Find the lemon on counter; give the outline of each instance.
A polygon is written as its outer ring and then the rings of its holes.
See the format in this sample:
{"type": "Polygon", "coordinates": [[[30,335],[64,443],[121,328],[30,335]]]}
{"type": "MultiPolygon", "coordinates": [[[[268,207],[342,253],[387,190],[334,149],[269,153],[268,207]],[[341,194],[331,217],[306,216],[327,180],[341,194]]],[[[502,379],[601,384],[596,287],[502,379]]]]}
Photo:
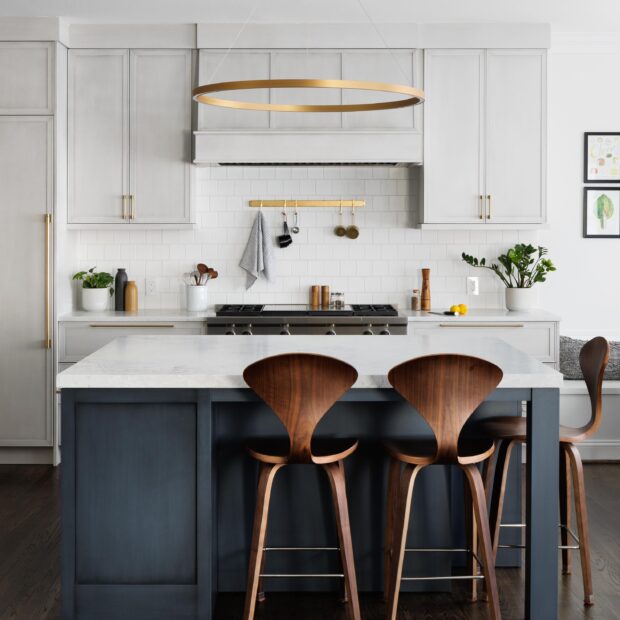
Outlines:
{"type": "Polygon", "coordinates": [[[461,314],[461,306],[459,305],[452,305],[450,308],[450,312],[457,313],[461,314]]]}
{"type": "Polygon", "coordinates": [[[460,309],[458,310],[461,315],[466,315],[468,311],[468,306],[465,304],[459,304],[458,308],[460,309]]]}

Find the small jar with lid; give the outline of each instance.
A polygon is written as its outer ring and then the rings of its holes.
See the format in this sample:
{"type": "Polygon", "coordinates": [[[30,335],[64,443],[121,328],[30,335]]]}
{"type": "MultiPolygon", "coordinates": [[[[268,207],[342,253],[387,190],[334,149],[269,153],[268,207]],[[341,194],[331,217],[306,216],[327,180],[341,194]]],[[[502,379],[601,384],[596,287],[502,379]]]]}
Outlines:
{"type": "Polygon", "coordinates": [[[413,289],[412,293],[411,302],[411,310],[416,311],[420,311],[421,307],[421,293],[419,289],[413,289]]]}
{"type": "Polygon", "coordinates": [[[343,310],[345,306],[345,302],[344,293],[340,292],[332,292],[330,298],[330,304],[333,309],[339,310],[343,310]]]}

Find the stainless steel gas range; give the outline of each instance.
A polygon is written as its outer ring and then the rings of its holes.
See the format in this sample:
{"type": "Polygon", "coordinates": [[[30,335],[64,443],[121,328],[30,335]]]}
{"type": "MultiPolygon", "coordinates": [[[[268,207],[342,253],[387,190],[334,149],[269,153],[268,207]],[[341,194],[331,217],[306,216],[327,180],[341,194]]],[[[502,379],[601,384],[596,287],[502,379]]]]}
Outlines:
{"type": "Polygon", "coordinates": [[[399,315],[397,310],[391,305],[364,305],[358,304],[346,305],[341,308],[323,308],[300,304],[296,305],[224,305],[216,307],[216,316],[207,319],[207,335],[373,335],[403,335],[407,333],[407,318],[399,315]]]}

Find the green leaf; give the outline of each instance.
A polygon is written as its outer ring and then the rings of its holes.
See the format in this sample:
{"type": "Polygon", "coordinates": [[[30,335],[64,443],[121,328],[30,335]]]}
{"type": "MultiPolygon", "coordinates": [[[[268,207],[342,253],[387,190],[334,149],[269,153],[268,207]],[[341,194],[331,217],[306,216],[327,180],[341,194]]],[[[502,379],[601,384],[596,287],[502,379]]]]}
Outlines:
{"type": "Polygon", "coordinates": [[[595,203],[594,210],[595,215],[600,223],[601,229],[605,229],[605,220],[609,219],[613,216],[614,212],[614,208],[612,200],[605,194],[601,194],[597,199],[595,203]]]}

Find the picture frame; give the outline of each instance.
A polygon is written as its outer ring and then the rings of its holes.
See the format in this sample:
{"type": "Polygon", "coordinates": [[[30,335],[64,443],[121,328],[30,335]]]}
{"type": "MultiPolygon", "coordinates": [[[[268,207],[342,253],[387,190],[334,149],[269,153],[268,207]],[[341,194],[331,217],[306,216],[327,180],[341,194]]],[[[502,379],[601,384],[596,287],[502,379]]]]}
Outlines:
{"type": "Polygon", "coordinates": [[[583,220],[583,238],[620,238],[620,185],[618,186],[598,187],[584,187],[583,220]]]}
{"type": "Polygon", "coordinates": [[[584,132],[584,183],[620,183],[620,132],[584,132]]]}

